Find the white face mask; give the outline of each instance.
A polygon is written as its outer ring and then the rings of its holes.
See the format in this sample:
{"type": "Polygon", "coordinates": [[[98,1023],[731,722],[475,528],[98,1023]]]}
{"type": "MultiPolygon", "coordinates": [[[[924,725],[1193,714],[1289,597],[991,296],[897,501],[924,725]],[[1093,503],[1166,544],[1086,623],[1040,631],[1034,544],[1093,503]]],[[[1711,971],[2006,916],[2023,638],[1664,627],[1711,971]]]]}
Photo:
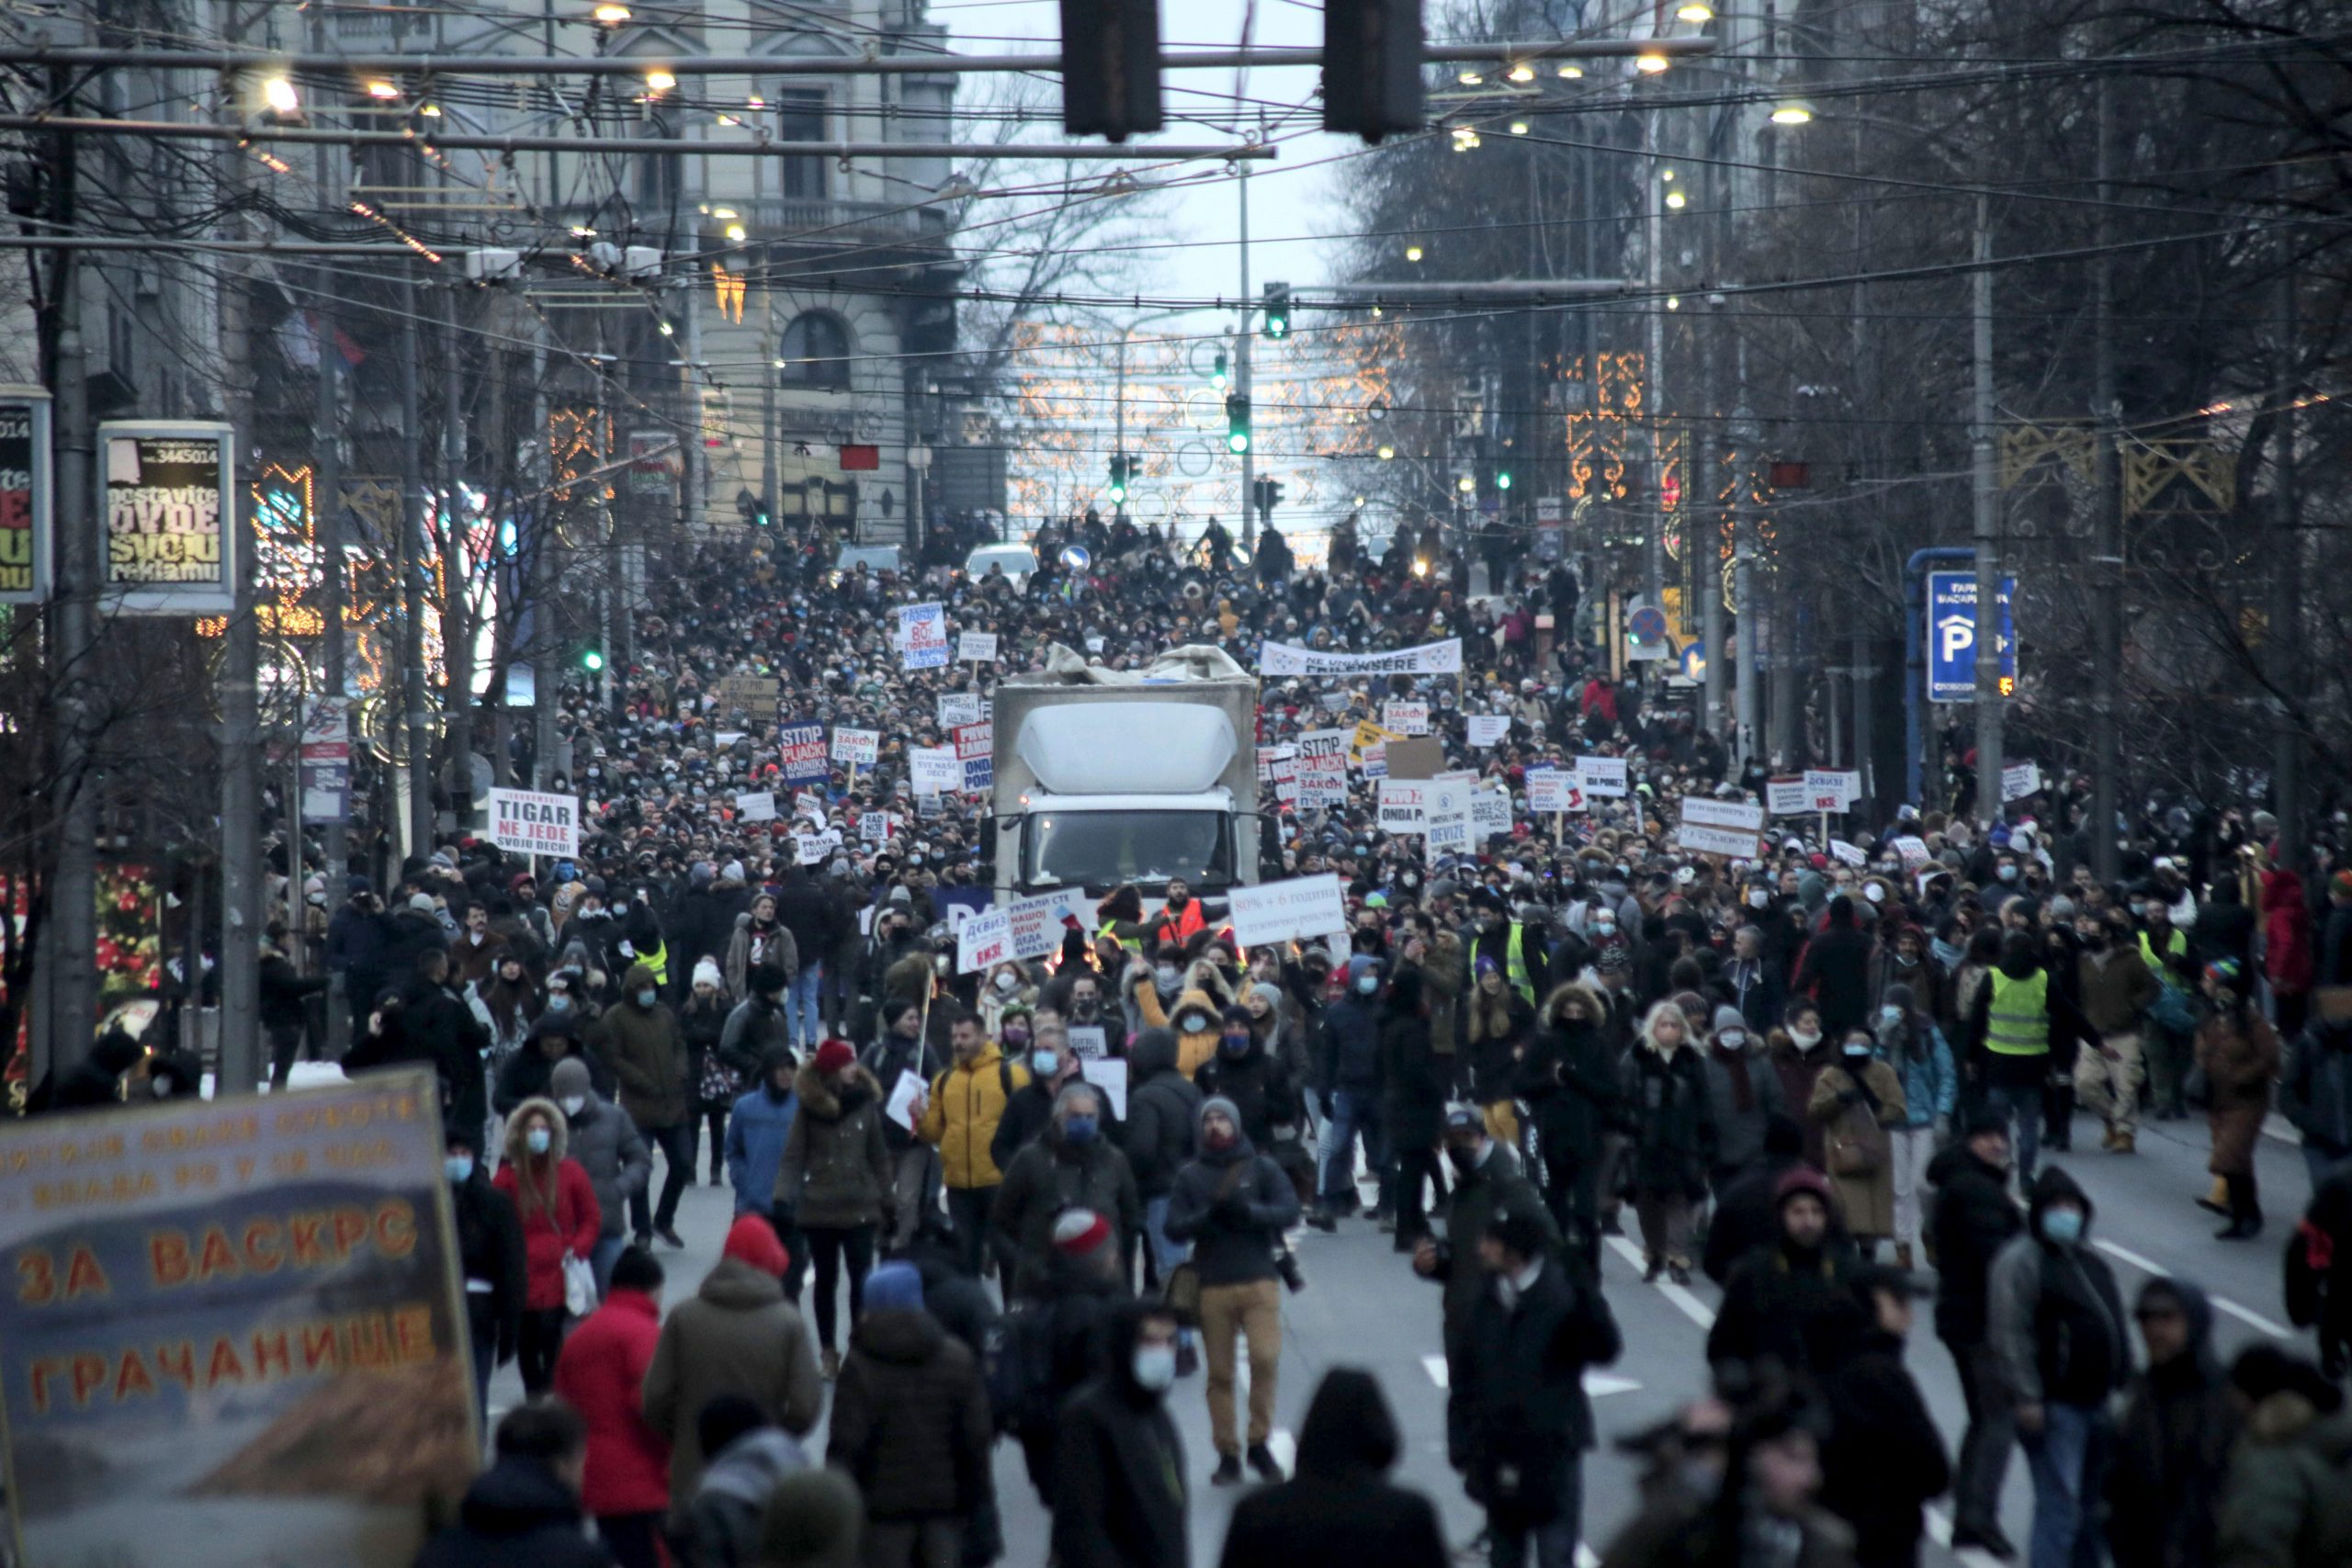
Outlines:
{"type": "Polygon", "coordinates": [[[1792,1040],[1802,1049],[1810,1050],[1820,1042],[1822,1036],[1819,1031],[1792,1030],[1791,1033],[1792,1040]]]}
{"type": "Polygon", "coordinates": [[[1177,1355],[1174,1346],[1137,1346],[1133,1354],[1133,1371],[1136,1382],[1141,1387],[1153,1392],[1164,1392],[1175,1381],[1177,1355]]]}
{"type": "Polygon", "coordinates": [[[995,987],[1001,992],[1010,993],[1017,987],[1019,981],[1017,976],[1009,973],[1003,973],[997,976],[994,981],[995,987]]]}
{"type": "Polygon", "coordinates": [[[565,1096],[559,1100],[560,1107],[568,1117],[577,1116],[587,1103],[586,1098],[582,1096],[565,1096]]]}

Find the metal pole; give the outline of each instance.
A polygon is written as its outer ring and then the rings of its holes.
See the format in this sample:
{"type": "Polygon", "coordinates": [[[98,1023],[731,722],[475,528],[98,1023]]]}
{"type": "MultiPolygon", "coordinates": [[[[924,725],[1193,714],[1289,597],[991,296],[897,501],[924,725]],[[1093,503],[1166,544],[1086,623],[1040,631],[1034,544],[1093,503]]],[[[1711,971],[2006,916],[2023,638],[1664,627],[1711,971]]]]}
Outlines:
{"type": "MultiPolygon", "coordinates": [[[[1114,455],[1125,459],[1125,400],[1126,389],[1127,346],[1132,329],[1131,324],[1121,329],[1116,358],[1116,392],[1114,401],[1114,455]]],[[[1125,499],[1114,500],[1114,520],[1124,517],[1125,499]]],[[[1125,489],[1124,476],[1121,490],[1125,489]]]]}
{"type": "Polygon", "coordinates": [[[2124,548],[2120,440],[2120,412],[2117,390],[2113,335],[2112,207],[2116,129],[2109,74],[2095,78],[2097,189],[2093,271],[2092,413],[2097,428],[2095,459],[2097,468],[2093,614],[2095,653],[2091,737],[2093,795],[2091,807],[2090,858],[2095,875],[2104,884],[2114,885],[2120,874],[2120,847],[2116,827],[2121,790],[2120,720],[2124,548]]]}
{"type": "MultiPolygon", "coordinates": [[[[2280,399],[2272,441],[2272,555],[2267,636],[2270,678],[2278,694],[2270,704],[2274,720],[2273,765],[2274,814],[2278,820],[2278,865],[2301,872],[2304,831],[2302,787],[2304,741],[2294,706],[2282,695],[2300,693],[2301,559],[2295,446],[2300,374],[2297,353],[2299,268],[2290,255],[2283,260],[2275,286],[2277,383],[2280,399]]],[[[2291,165],[2280,164],[2276,175],[2284,212],[2291,183],[2291,165]]],[[[2292,236],[2281,234],[2282,248],[2295,244],[2292,236]]]]}
{"type": "MultiPolygon", "coordinates": [[[[1239,300],[1235,386],[1241,398],[1250,399],[1253,385],[1251,350],[1252,338],[1249,252],[1248,164],[1242,164],[1237,183],[1239,209],[1239,300]]],[[[1245,554],[1254,548],[1255,534],[1254,484],[1256,417],[1253,405],[1250,439],[1241,455],[1241,479],[1242,543],[1245,554]]]]}
{"type": "MultiPolygon", "coordinates": [[[[235,606],[228,622],[221,705],[220,1012],[216,1092],[224,1096],[254,1093],[259,1084],[261,1061],[258,1010],[259,940],[262,922],[259,783],[261,764],[257,683],[259,651],[252,504],[247,485],[235,482],[222,510],[223,527],[232,529],[235,606]]],[[[219,299],[220,378],[232,430],[232,454],[240,460],[251,449],[254,431],[253,331],[246,279],[249,262],[226,261],[219,299]]],[[[221,160],[221,179],[233,212],[250,162],[232,152],[221,160]]],[[[298,799],[289,818],[288,869],[300,878],[298,799]]],[[[219,83],[223,106],[234,106],[234,82],[219,83]]],[[[189,992],[198,993],[200,977],[191,973],[189,992]]],[[[232,26],[243,7],[231,8],[232,26]]]]}
{"type": "MultiPolygon", "coordinates": [[[[557,773],[564,773],[569,783],[573,770],[559,759],[557,689],[561,680],[564,642],[558,619],[555,593],[558,572],[557,552],[561,547],[554,496],[543,493],[534,501],[530,599],[534,726],[534,786],[549,791],[557,773]]],[[[532,316],[533,444],[535,454],[534,479],[543,485],[553,479],[547,388],[548,346],[539,317],[532,316]]]]}
{"type": "Polygon", "coordinates": [[[415,285],[413,278],[403,278],[399,372],[402,425],[401,456],[401,537],[398,555],[402,599],[402,687],[408,756],[410,855],[422,858],[432,852],[435,823],[431,734],[422,630],[425,604],[421,426],[415,285]]]}
{"type": "MultiPolygon", "coordinates": [[[[1702,603],[1702,637],[1703,642],[1702,728],[1719,737],[1724,732],[1727,655],[1721,553],[1722,518],[1714,499],[1723,492],[1724,470],[1724,428],[1713,421],[1721,405],[1721,314],[1712,314],[1699,362],[1705,384],[1701,400],[1701,422],[1694,429],[1695,491],[1692,515],[1703,519],[1691,544],[1702,603]]],[[[1711,164],[1707,183],[1713,211],[1705,229],[1709,279],[1714,278],[1726,253],[1722,231],[1728,220],[1720,169],[1711,164]]]]}
{"type": "Polygon", "coordinates": [[[1660,115],[1654,113],[1644,116],[1645,259],[1645,284],[1650,294],[1644,394],[1648,415],[1653,463],[1646,508],[1645,593],[1650,605],[1663,608],[1665,509],[1663,496],[1666,452],[1662,391],[1665,354],[1665,308],[1662,297],[1664,224],[1662,163],[1657,143],[1660,115]]]}
{"type": "Polygon", "coordinates": [[[1734,591],[1736,616],[1737,666],[1736,754],[1743,764],[1758,755],[1761,676],[1758,655],[1757,556],[1758,524],[1753,494],[1755,455],[1761,434],[1747,399],[1745,341],[1736,345],[1736,400],[1732,434],[1737,459],[1732,472],[1734,490],[1734,591]]]}
{"type": "Polygon", "coordinates": [[[1995,453],[1995,405],[1992,307],[1993,303],[1992,242],[1988,197],[1979,194],[1975,205],[1973,252],[1978,265],[1972,277],[1973,403],[1971,437],[1975,558],[1975,713],[1977,763],[1977,820],[1987,825],[2000,818],[2004,701],[1998,686],[2002,669],[1999,604],[2002,575],[1999,552],[2000,511],[1995,453]]]}

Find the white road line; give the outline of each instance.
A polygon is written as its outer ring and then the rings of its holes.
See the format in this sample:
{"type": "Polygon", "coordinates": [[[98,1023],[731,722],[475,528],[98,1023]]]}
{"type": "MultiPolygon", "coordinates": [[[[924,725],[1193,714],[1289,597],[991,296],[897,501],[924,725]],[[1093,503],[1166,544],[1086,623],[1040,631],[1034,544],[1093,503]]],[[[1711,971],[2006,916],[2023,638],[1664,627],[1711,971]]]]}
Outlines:
{"type": "MultiPolygon", "coordinates": [[[[1688,1289],[1663,1279],[1654,1282],[1654,1287],[1702,1329],[1711,1329],[1715,1320],[1715,1314],[1709,1306],[1688,1289]]],[[[1611,1236],[1606,1238],[1611,1247],[1638,1270],[1645,1269],[1646,1259],[1640,1247],[1626,1236],[1611,1236]]]]}
{"type": "Polygon", "coordinates": [[[1440,1354],[1427,1354],[1420,1359],[1428,1375],[1435,1386],[1441,1389],[1450,1389],[1450,1370],[1444,1355],[1440,1354]]]}
{"type": "MultiPolygon", "coordinates": [[[[2272,1337],[2284,1339],[2293,1337],[2288,1328],[2231,1299],[2218,1295],[2209,1295],[2209,1300],[2214,1308],[2272,1337]]],[[[2094,1238],[2093,1246],[2130,1267],[2156,1278],[2170,1278],[2173,1272],[2153,1260],[2103,1238],[2094,1238]]]]}
{"type": "MultiPolygon", "coordinates": [[[[1927,1533],[1938,1545],[1949,1548],[1953,1528],[1951,1517],[1944,1509],[1930,1507],[1924,1510],[1927,1533]]],[[[1983,1549],[1971,1547],[1953,1553],[1954,1561],[1964,1568],[2006,1568],[2001,1560],[1983,1549]]]]}

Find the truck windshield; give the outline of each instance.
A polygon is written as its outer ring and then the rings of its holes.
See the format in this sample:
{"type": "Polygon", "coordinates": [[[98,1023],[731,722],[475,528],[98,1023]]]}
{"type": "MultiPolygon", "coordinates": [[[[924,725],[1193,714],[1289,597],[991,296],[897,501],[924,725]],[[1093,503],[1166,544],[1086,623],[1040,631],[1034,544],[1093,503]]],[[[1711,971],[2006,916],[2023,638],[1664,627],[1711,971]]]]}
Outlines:
{"type": "Polygon", "coordinates": [[[1200,889],[1224,888],[1231,884],[1231,856],[1226,815],[1214,811],[1125,811],[1118,812],[1059,812],[1030,818],[1023,835],[1023,876],[1032,887],[1082,886],[1103,893],[1125,882],[1148,889],[1163,886],[1170,877],[1181,876],[1200,889]]]}

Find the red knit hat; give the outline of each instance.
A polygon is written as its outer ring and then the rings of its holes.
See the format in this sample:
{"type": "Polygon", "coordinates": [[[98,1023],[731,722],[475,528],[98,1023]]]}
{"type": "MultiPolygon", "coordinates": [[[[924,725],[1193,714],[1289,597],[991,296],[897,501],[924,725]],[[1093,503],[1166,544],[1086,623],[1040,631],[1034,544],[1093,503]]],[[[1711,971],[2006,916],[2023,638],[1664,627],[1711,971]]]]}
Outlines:
{"type": "Polygon", "coordinates": [[[814,1068],[820,1074],[836,1074],[854,1065],[856,1059],[854,1047],[848,1042],[839,1039],[828,1039],[820,1045],[814,1056],[814,1068]]]}
{"type": "Polygon", "coordinates": [[[781,1279],[789,1265],[789,1253],[778,1238],[771,1222],[763,1215],[748,1213],[736,1218],[723,1246],[722,1258],[740,1259],[767,1274],[781,1279]]]}
{"type": "Polygon", "coordinates": [[[1058,1250],[1072,1257],[1082,1257],[1090,1254],[1111,1238],[1112,1229],[1109,1220],[1097,1211],[1071,1210],[1059,1216],[1053,1232],[1052,1244],[1058,1250]]]}

